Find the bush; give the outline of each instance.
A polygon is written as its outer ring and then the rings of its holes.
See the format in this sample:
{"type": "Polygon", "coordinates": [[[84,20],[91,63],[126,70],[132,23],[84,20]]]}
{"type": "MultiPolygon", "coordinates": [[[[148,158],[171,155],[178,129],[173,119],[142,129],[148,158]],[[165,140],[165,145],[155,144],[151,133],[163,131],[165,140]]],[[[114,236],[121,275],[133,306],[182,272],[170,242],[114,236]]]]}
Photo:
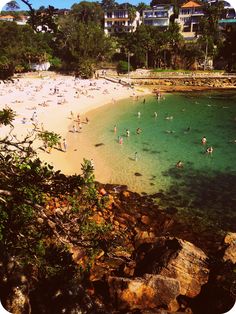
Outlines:
{"type": "MultiPolygon", "coordinates": [[[[120,74],[124,74],[128,72],[128,62],[124,61],[119,61],[119,63],[117,65],[117,73],[120,74]]],[[[129,70],[132,71],[133,69],[131,65],[130,64],[129,70]]]]}
{"type": "Polygon", "coordinates": [[[55,57],[53,59],[52,57],[49,61],[51,65],[50,69],[55,70],[60,70],[62,67],[62,62],[59,58],[55,57]]]}
{"type": "Polygon", "coordinates": [[[85,61],[81,61],[77,67],[77,71],[76,76],[78,76],[84,79],[88,79],[93,77],[95,69],[93,62],[92,62],[89,60],[83,60],[85,61]]]}

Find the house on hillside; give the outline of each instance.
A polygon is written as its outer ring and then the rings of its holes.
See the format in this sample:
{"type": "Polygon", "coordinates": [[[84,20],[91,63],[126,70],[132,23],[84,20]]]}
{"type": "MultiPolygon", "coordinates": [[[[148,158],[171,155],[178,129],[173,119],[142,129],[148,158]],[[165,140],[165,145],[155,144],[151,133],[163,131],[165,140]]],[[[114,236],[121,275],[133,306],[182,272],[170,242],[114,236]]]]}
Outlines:
{"type": "Polygon", "coordinates": [[[141,24],[140,15],[137,11],[133,19],[129,14],[129,10],[127,9],[111,9],[109,10],[105,10],[104,15],[104,30],[105,34],[124,33],[130,32],[134,32],[136,30],[137,26],[141,24]]]}
{"type": "Polygon", "coordinates": [[[143,11],[143,22],[146,26],[147,25],[162,27],[168,27],[170,23],[170,18],[174,13],[174,7],[171,5],[167,5],[169,4],[165,5],[159,5],[155,6],[151,9],[147,9],[143,11]]]}
{"type": "Polygon", "coordinates": [[[195,38],[196,36],[196,31],[198,31],[199,27],[199,22],[201,18],[204,14],[202,9],[202,5],[194,1],[189,1],[181,6],[179,12],[179,16],[177,21],[180,25],[181,29],[181,33],[186,40],[191,40],[195,38]]]}
{"type": "Polygon", "coordinates": [[[19,25],[26,25],[28,21],[29,17],[30,16],[21,15],[15,18],[15,22],[19,25]]]}
{"type": "Polygon", "coordinates": [[[15,16],[9,15],[1,15],[0,17],[0,21],[6,21],[13,22],[15,18],[13,17],[15,16]]]}

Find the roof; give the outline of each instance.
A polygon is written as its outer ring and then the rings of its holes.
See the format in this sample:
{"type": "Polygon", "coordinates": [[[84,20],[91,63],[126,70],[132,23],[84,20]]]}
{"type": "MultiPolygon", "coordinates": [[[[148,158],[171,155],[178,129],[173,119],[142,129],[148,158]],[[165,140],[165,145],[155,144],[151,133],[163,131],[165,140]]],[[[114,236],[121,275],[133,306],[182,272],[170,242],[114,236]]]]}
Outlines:
{"type": "Polygon", "coordinates": [[[194,1],[190,1],[181,6],[181,8],[187,8],[200,7],[201,5],[194,1]]]}
{"type": "Polygon", "coordinates": [[[0,19],[14,19],[14,16],[8,15],[4,15],[6,16],[0,16],[0,19]]]}

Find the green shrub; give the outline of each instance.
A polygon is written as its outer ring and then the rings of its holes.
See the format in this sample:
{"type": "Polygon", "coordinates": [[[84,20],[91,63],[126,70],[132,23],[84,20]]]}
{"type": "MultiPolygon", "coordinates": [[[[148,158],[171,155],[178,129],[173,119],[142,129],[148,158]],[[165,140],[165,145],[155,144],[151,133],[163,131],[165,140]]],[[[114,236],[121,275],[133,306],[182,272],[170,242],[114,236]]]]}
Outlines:
{"type": "MultiPolygon", "coordinates": [[[[128,72],[128,62],[124,61],[119,61],[119,63],[117,65],[117,73],[120,74],[124,74],[128,72]]],[[[131,65],[130,64],[129,70],[132,71],[133,69],[131,65]]]]}

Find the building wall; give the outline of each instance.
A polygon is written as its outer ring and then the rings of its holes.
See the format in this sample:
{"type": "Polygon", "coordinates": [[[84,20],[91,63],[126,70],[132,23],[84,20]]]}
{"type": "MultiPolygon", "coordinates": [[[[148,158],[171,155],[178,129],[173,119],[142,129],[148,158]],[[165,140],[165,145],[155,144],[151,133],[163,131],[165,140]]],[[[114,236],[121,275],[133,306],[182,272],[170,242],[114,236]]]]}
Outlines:
{"type": "Polygon", "coordinates": [[[173,6],[163,5],[165,6],[159,5],[161,6],[157,6],[152,9],[148,9],[143,11],[143,22],[145,25],[149,25],[163,27],[168,27],[170,23],[170,18],[173,13],[173,6]]]}
{"type": "Polygon", "coordinates": [[[134,20],[133,21],[129,19],[129,17],[128,10],[109,10],[104,12],[104,32],[107,34],[117,33],[128,32],[134,32],[139,24],[141,23],[140,16],[139,12],[136,12],[136,16],[134,20]]]}

